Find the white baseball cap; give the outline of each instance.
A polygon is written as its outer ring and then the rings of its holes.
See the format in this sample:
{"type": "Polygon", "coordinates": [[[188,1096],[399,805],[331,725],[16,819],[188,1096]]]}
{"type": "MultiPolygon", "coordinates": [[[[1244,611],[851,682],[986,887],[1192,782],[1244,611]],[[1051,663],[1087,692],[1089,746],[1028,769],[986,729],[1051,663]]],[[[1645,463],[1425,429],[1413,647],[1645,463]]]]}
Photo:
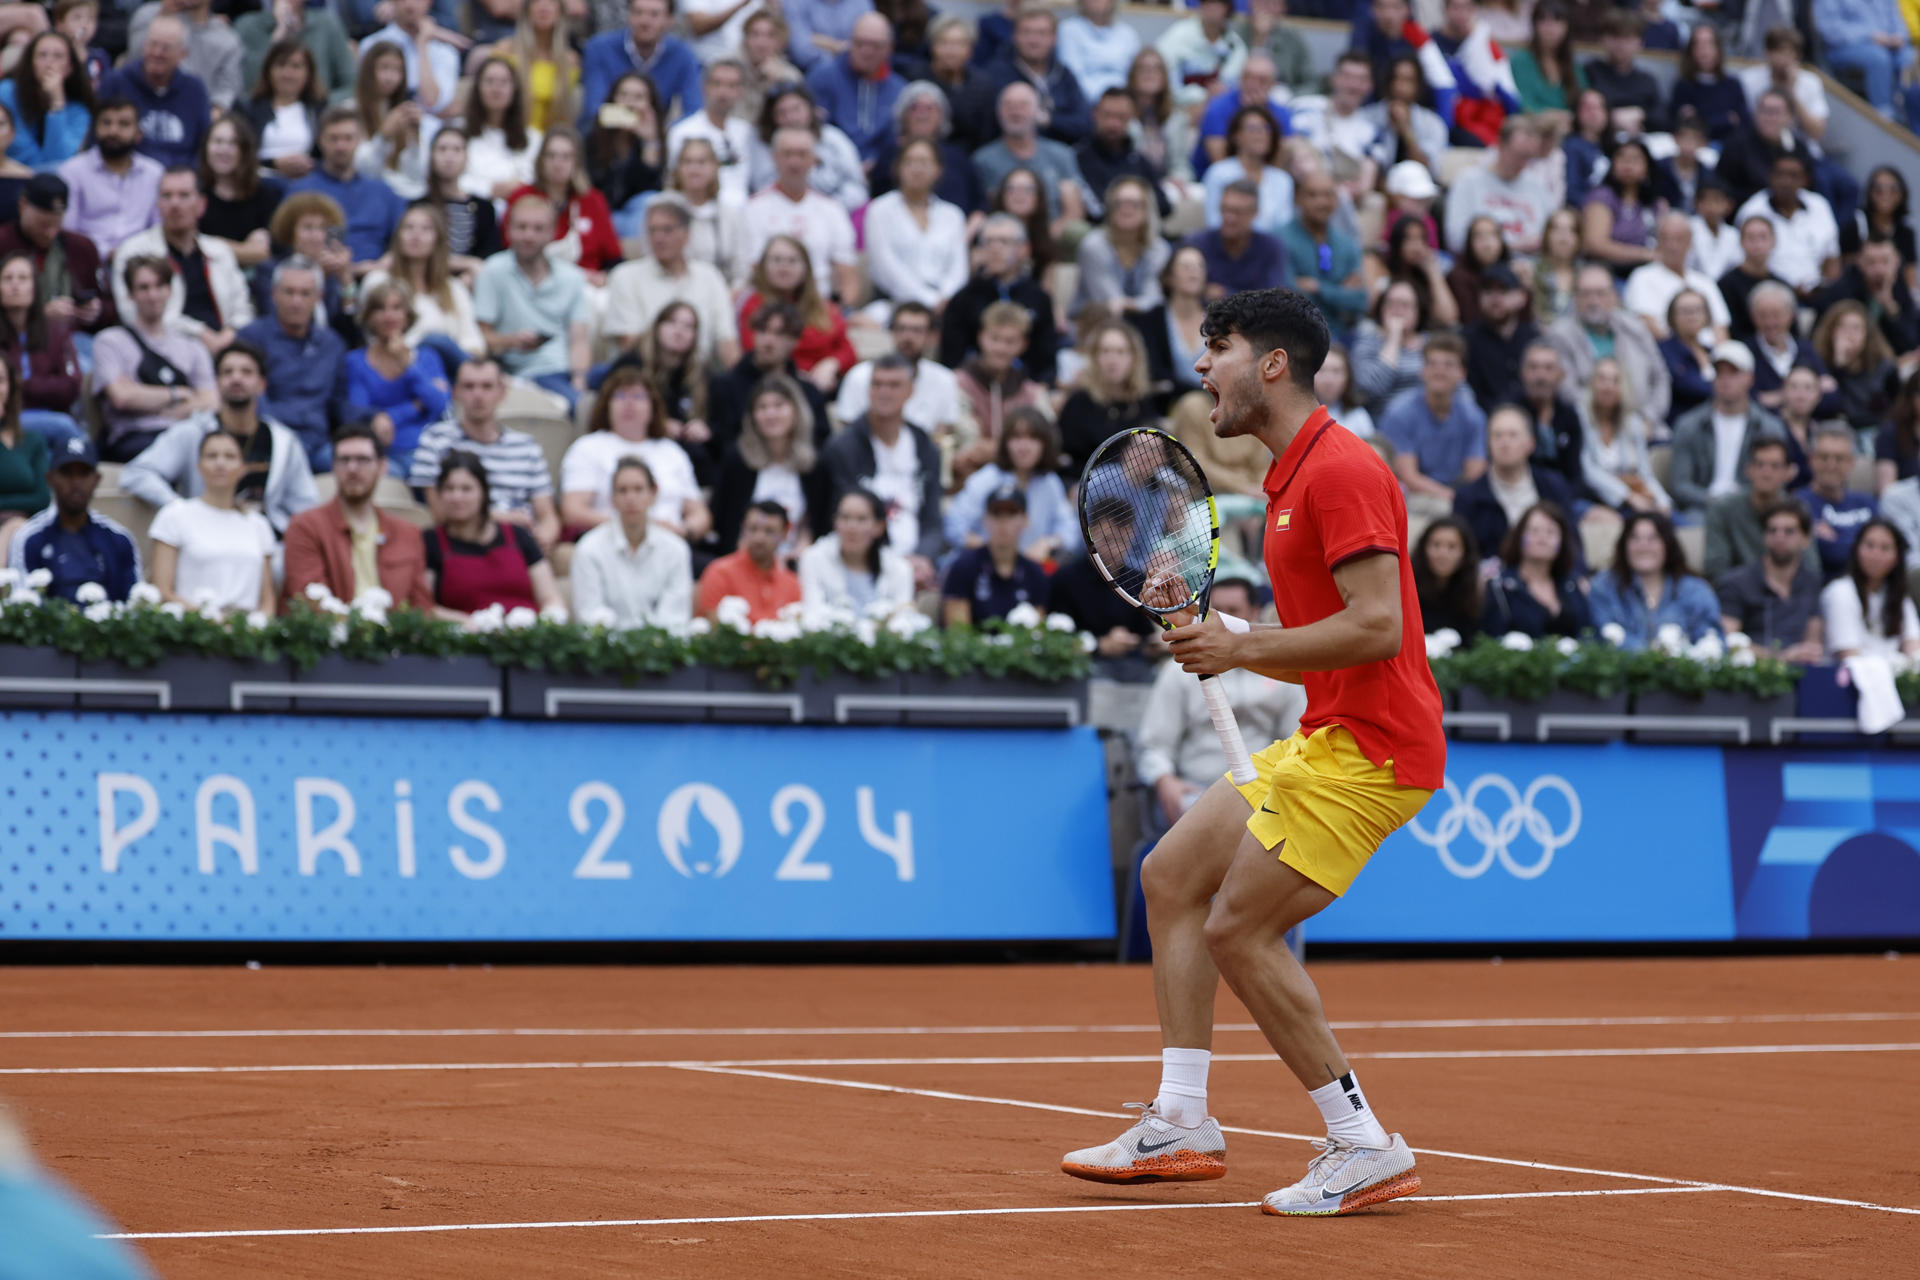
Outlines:
{"type": "Polygon", "coordinates": [[[1430,199],[1439,195],[1440,191],[1427,167],[1418,161],[1404,159],[1391,167],[1386,178],[1385,189],[1388,194],[1417,199],[1430,199]]]}

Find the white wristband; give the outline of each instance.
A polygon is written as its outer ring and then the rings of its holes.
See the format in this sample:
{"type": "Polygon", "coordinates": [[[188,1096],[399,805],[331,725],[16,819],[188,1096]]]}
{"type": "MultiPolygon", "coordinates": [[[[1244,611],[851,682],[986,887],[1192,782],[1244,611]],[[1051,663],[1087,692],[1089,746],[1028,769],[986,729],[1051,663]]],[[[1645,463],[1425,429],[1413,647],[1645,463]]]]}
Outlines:
{"type": "Polygon", "coordinates": [[[1247,621],[1236,616],[1222,612],[1215,613],[1226,629],[1235,634],[1245,634],[1251,631],[1251,624],[1247,621]]]}

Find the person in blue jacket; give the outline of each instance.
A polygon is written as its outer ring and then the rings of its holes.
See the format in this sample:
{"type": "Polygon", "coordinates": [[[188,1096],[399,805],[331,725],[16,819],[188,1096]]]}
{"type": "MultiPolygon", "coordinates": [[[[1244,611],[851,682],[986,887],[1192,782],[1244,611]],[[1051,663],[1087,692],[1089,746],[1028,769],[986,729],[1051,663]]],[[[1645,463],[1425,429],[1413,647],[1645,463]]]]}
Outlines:
{"type": "Polygon", "coordinates": [[[1041,134],[1073,147],[1092,133],[1092,107],[1074,75],[1057,57],[1057,15],[1049,8],[1024,9],[1014,25],[1011,41],[986,69],[995,99],[1007,85],[1023,80],[1034,87],[1043,107],[1041,134]]]}
{"type": "Polygon", "coordinates": [[[135,103],[141,126],[140,152],[167,166],[196,166],[203,139],[211,126],[211,102],[203,80],[181,68],[187,52],[186,30],[180,19],[162,14],[149,25],[144,51],[138,61],[130,61],[103,81],[98,92],[101,100],[120,95],[135,103]]]}
{"type": "Polygon", "coordinates": [[[100,585],[109,601],[124,602],[143,575],[137,542],[122,525],[89,509],[99,481],[98,458],[92,440],[79,434],[65,437],[51,448],[47,476],[53,503],[28,519],[15,533],[8,551],[8,567],[21,574],[44,568],[53,578],[42,594],[77,602],[79,589],[88,582],[100,585]]]}
{"type": "Polygon", "coordinates": [[[891,141],[894,131],[894,107],[907,83],[890,64],[893,47],[893,31],[887,19],[877,13],[865,13],[855,20],[847,51],[816,63],[806,76],[807,86],[829,122],[843,131],[857,147],[862,161],[870,168],[880,153],[891,141]]]}
{"type": "Polygon", "coordinates": [[[7,156],[38,171],[50,171],[85,147],[92,117],[93,89],[83,61],[78,59],[69,40],[58,32],[42,32],[31,40],[10,75],[0,82],[0,100],[14,121],[14,137],[7,156]]]}
{"type": "Polygon", "coordinates": [[[1604,634],[1610,625],[1618,625],[1624,634],[1614,642],[1624,649],[1647,649],[1664,625],[1679,625],[1690,645],[1709,635],[1722,636],[1720,604],[1716,593],[1706,580],[1691,573],[1671,521],[1661,514],[1639,511],[1625,521],[1610,569],[1592,579],[1590,597],[1593,626],[1604,634]]]}
{"type": "Polygon", "coordinates": [[[582,55],[581,109],[577,125],[584,134],[591,131],[600,107],[605,103],[615,82],[629,72],[641,74],[653,84],[667,124],[672,124],[704,106],[700,62],[687,42],[667,33],[673,16],[673,0],[629,0],[627,29],[602,32],[585,43],[582,55]]]}

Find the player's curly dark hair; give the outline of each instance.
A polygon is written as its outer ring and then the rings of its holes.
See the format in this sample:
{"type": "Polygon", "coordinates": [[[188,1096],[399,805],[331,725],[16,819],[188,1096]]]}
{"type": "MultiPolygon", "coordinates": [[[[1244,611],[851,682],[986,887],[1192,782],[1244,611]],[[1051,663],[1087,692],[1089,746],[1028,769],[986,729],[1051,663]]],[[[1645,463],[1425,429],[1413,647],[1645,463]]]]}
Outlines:
{"type": "Polygon", "coordinates": [[[1244,336],[1259,356],[1278,348],[1288,354],[1291,380],[1297,388],[1311,393],[1316,375],[1328,353],[1331,337],[1319,308],[1303,294],[1284,287],[1239,292],[1209,304],[1199,332],[1206,339],[1237,334],[1244,336]]]}

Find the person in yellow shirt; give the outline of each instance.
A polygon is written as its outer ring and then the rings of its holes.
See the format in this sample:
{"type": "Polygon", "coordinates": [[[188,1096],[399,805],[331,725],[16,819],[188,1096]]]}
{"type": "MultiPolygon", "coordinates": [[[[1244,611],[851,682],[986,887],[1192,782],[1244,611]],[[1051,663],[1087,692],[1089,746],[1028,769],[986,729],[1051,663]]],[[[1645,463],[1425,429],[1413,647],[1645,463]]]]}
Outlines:
{"type": "Polygon", "coordinates": [[[493,45],[488,53],[504,58],[520,68],[528,89],[529,126],[545,131],[551,122],[571,123],[577,113],[577,95],[580,76],[579,58],[572,46],[568,20],[563,11],[561,0],[528,0],[512,36],[493,45]]]}

